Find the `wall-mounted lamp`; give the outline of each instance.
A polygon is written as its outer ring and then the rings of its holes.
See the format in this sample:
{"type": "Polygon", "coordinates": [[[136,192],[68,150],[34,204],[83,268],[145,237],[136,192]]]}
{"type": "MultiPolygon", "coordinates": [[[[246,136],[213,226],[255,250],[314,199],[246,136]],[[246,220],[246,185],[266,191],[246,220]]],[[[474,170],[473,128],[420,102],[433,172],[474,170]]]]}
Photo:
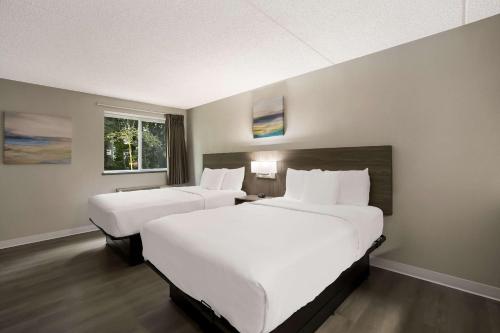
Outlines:
{"type": "Polygon", "coordinates": [[[275,179],[277,171],[277,162],[275,161],[251,161],[251,173],[256,173],[258,178],[262,178],[275,179]]]}

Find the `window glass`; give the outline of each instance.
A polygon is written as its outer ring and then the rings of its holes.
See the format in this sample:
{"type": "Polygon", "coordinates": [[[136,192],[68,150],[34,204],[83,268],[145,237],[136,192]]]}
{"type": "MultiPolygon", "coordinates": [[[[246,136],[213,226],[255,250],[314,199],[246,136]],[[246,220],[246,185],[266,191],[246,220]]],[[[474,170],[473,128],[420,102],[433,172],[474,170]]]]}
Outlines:
{"type": "Polygon", "coordinates": [[[165,168],[167,167],[166,160],[165,130],[165,124],[163,123],[142,121],[142,169],[148,169],[165,168]]]}
{"type": "Polygon", "coordinates": [[[138,161],[138,128],[139,122],[138,120],[118,118],[109,117],[105,117],[104,140],[104,170],[136,170],[139,168],[138,161]]]}

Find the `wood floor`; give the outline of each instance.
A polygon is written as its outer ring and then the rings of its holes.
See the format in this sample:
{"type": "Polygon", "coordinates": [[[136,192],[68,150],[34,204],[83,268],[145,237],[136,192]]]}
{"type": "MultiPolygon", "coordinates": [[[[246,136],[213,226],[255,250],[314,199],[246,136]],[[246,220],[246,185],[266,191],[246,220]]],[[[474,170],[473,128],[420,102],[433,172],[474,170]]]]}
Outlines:
{"type": "MultiPolygon", "coordinates": [[[[97,232],[25,246],[0,251],[0,332],[178,332],[182,333],[199,332],[197,326],[168,299],[168,285],[146,265],[130,267],[106,247],[104,237],[97,232]]],[[[500,332],[500,303],[373,267],[371,277],[348,298],[317,332],[350,332],[500,332]]]]}

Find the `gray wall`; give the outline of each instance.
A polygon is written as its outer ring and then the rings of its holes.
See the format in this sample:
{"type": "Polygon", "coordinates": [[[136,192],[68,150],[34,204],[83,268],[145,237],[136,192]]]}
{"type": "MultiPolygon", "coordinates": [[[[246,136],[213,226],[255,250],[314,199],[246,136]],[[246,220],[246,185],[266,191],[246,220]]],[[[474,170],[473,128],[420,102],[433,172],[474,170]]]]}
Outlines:
{"type": "MultiPolygon", "coordinates": [[[[166,184],[165,173],[160,173],[125,175],[101,175],[103,168],[103,108],[96,106],[96,102],[163,112],[186,114],[183,110],[127,101],[70,91],[40,86],[0,79],[0,111],[12,111],[51,114],[72,117],[73,128],[72,161],[71,165],[5,165],[0,162],[0,240],[4,240],[88,225],[87,206],[87,198],[94,194],[114,191],[118,187],[160,184],[166,184]]],[[[0,146],[4,136],[0,135],[0,146]]],[[[124,111],[109,109],[111,111],[124,111]]]]}
{"type": "Polygon", "coordinates": [[[211,153],[289,148],[333,147],[390,144],[394,149],[394,215],[385,220],[385,232],[389,240],[377,253],[384,258],[500,287],[500,73],[500,15],[489,19],[279,83],[202,106],[188,111],[188,140],[192,163],[190,172],[200,178],[203,153],[211,153]],[[253,139],[251,131],[252,102],[262,98],[284,94],[286,107],[286,133],[284,137],[269,139],[253,139]]]}

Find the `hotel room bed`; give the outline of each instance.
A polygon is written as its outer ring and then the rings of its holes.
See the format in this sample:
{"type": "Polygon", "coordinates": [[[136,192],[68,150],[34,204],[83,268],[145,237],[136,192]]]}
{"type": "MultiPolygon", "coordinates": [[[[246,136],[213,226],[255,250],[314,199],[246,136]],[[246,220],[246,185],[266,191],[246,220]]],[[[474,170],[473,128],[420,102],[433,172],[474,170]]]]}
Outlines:
{"type": "Polygon", "coordinates": [[[138,233],[143,224],[154,219],[172,214],[183,213],[198,210],[215,208],[234,204],[234,198],[246,195],[244,191],[224,190],[210,190],[197,186],[189,186],[185,187],[167,187],[158,189],[111,193],[97,195],[89,198],[89,216],[97,226],[113,237],[123,237],[138,233]]]}
{"type": "Polygon", "coordinates": [[[167,187],[158,189],[111,193],[97,195],[89,198],[88,205],[89,219],[106,234],[108,243],[112,247],[121,251],[126,257],[130,264],[142,263],[142,246],[139,231],[143,224],[154,219],[173,214],[184,213],[199,210],[215,208],[223,206],[234,205],[234,198],[245,195],[245,191],[237,190],[211,190],[196,186],[188,186],[186,187],[167,187]]]}
{"type": "Polygon", "coordinates": [[[142,227],[141,236],[144,241],[143,253],[146,260],[170,281],[172,290],[186,295],[210,308],[216,316],[220,315],[237,331],[247,333],[271,332],[301,308],[312,301],[336,280],[341,274],[363,258],[368,260],[367,253],[382,235],[383,213],[379,208],[368,206],[363,207],[343,205],[318,205],[280,198],[275,198],[229,207],[169,216],[150,222],[142,227]]]}

